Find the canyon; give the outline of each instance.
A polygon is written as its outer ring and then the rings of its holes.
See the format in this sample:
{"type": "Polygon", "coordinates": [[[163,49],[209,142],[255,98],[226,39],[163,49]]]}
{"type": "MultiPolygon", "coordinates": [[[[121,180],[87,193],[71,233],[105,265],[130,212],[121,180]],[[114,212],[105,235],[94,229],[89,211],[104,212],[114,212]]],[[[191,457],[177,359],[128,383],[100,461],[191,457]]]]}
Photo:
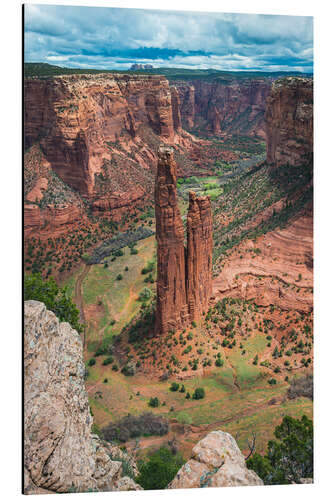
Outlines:
{"type": "MultiPolygon", "coordinates": [[[[52,312],[47,310],[43,303],[36,301],[26,301],[24,305],[25,334],[24,357],[24,494],[34,494],[138,490],[143,489],[133,479],[125,475],[123,467],[124,462],[130,463],[132,472],[137,477],[138,471],[133,457],[115,446],[101,440],[92,430],[93,419],[89,410],[88,396],[84,386],[84,369],[82,344],[79,334],[66,323],[61,323],[52,312]]],[[[244,458],[232,436],[222,431],[210,433],[193,448],[192,457],[179,471],[168,487],[172,489],[210,486],[262,485],[263,483],[255,472],[247,469],[244,458]]]]}
{"type": "Polygon", "coordinates": [[[25,106],[24,120],[25,126],[25,178],[30,178],[25,187],[25,233],[27,237],[33,234],[43,240],[70,231],[80,218],[87,218],[87,203],[94,215],[111,216],[118,221],[124,213],[153,199],[153,188],[157,165],[157,151],[160,144],[171,144],[183,158],[178,167],[180,175],[202,175],[202,152],[199,147],[206,143],[190,133],[198,128],[224,136],[236,133],[247,133],[264,137],[263,118],[266,100],[271,84],[271,79],[256,79],[217,81],[194,80],[190,82],[174,81],[170,82],[162,75],[123,75],[114,73],[93,75],[67,75],[50,78],[26,78],[24,86],[25,106]],[[52,187],[55,182],[60,185],[56,196],[52,187]],[[248,130],[242,130],[239,125],[242,116],[241,124],[248,123],[248,130]]]}
{"type": "Polygon", "coordinates": [[[246,240],[230,252],[221,273],[215,278],[213,288],[216,300],[226,297],[238,297],[244,299],[253,299],[264,307],[274,304],[285,310],[296,310],[310,313],[313,308],[313,217],[312,194],[313,180],[312,176],[313,136],[313,80],[289,77],[273,83],[271,93],[268,99],[265,116],[267,140],[267,160],[272,178],[276,178],[275,173],[280,171],[283,177],[294,176],[304,180],[291,196],[283,195],[280,201],[259,213],[246,228],[255,227],[259,220],[263,221],[286,209],[289,202],[295,203],[303,197],[304,201],[300,210],[293,215],[285,226],[252,239],[246,240]],[[255,260],[252,252],[257,252],[255,260]]]}
{"type": "Polygon", "coordinates": [[[312,402],[302,398],[288,400],[287,391],[292,377],[312,372],[313,344],[313,84],[310,78],[290,77],[279,79],[267,77],[167,79],[164,75],[106,74],[26,78],[25,234],[28,259],[40,260],[42,243],[49,263],[41,271],[55,276],[78,306],[86,324],[83,339],[67,324],[62,323],[38,301],[25,302],[25,492],[36,492],[140,489],[137,483],[123,472],[121,456],[133,464],[157,448],[175,442],[186,461],[168,487],[180,488],[263,484],[260,478],[246,467],[250,435],[255,428],[259,453],[263,453],[283,415],[312,415],[312,402]],[[170,422],[168,435],[149,435],[122,442],[127,452],[101,439],[104,426],[129,414],[143,414],[147,409],[170,422]],[[91,264],[90,251],[111,237],[120,244],[91,264]],[[151,229],[146,238],[128,244],[119,242],[126,232],[146,227],[151,229]],[[77,268],[56,273],[72,248],[77,268]],[[197,401],[194,391],[204,388],[205,396],[197,401]]]}
{"type": "Polygon", "coordinates": [[[189,207],[187,215],[187,248],[184,247],[184,229],[178,206],[177,193],[177,169],[172,149],[164,147],[159,149],[159,157],[155,191],[156,236],[157,242],[157,295],[155,333],[162,334],[182,329],[200,318],[207,311],[212,288],[212,222],[211,203],[209,197],[197,197],[194,192],[189,192],[189,207]]]}

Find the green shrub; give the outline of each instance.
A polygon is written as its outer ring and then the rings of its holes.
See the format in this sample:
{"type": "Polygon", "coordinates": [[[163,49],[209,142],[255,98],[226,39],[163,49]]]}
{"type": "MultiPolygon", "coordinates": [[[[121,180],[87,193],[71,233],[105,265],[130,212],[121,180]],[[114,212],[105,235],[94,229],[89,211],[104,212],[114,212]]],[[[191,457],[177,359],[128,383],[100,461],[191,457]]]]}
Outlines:
{"type": "Polygon", "coordinates": [[[215,365],[218,367],[222,367],[224,363],[224,361],[219,357],[218,357],[215,362],[215,365]]]}
{"type": "Polygon", "coordinates": [[[175,476],[178,471],[185,462],[182,456],[178,453],[174,455],[171,450],[165,447],[164,446],[150,455],[149,458],[144,461],[139,462],[138,466],[139,470],[139,474],[136,479],[136,482],[142,486],[146,490],[164,489],[175,476]]]}
{"type": "Polygon", "coordinates": [[[108,356],[108,357],[104,359],[102,364],[104,365],[108,365],[112,363],[113,363],[114,359],[112,356],[108,356]]]}
{"type": "Polygon", "coordinates": [[[151,397],[148,403],[148,406],[153,407],[158,407],[159,405],[159,399],[156,397],[151,397]]]}
{"type": "Polygon", "coordinates": [[[114,251],[114,255],[118,257],[121,256],[125,255],[124,254],[124,253],[121,249],[117,249],[119,250],[114,251]]]}
{"type": "Polygon", "coordinates": [[[24,300],[36,300],[44,303],[47,309],[55,313],[59,320],[63,322],[67,322],[76,330],[80,333],[83,333],[84,326],[79,321],[79,311],[76,306],[67,295],[67,288],[59,288],[54,278],[51,277],[47,280],[43,280],[42,275],[38,273],[24,276],[24,300]]]}
{"type": "Polygon", "coordinates": [[[204,388],[196,388],[193,394],[192,398],[197,400],[199,399],[203,399],[205,396],[205,392],[204,388]]]}
{"type": "Polygon", "coordinates": [[[173,382],[172,383],[169,389],[174,392],[178,391],[179,387],[179,383],[173,382]]]}
{"type": "Polygon", "coordinates": [[[300,421],[289,416],[284,417],[281,424],[275,428],[274,434],[277,440],[270,440],[268,444],[266,455],[262,456],[256,453],[247,461],[247,468],[255,471],[264,482],[264,484],[269,484],[274,485],[280,484],[301,483],[302,478],[313,478],[313,422],[303,415],[300,421]]]}
{"type": "Polygon", "coordinates": [[[96,359],[94,358],[90,358],[88,362],[88,366],[92,366],[96,364],[96,359]]]}
{"type": "Polygon", "coordinates": [[[116,278],[116,279],[120,281],[120,280],[124,279],[123,278],[122,274],[118,274],[116,278]]]}
{"type": "Polygon", "coordinates": [[[152,293],[150,289],[145,287],[140,293],[139,296],[139,300],[143,302],[149,300],[151,297],[152,293]]]}

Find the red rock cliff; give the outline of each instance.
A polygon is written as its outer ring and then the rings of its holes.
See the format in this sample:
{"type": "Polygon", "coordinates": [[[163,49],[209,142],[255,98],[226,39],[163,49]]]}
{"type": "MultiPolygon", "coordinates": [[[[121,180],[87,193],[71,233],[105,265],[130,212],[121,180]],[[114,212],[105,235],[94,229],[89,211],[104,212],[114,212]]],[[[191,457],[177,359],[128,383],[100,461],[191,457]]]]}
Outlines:
{"type": "Polygon", "coordinates": [[[172,149],[164,147],[159,149],[159,157],[155,191],[156,236],[157,242],[157,300],[155,330],[155,334],[163,334],[173,330],[178,330],[187,326],[191,321],[198,320],[207,309],[212,290],[212,222],[211,203],[209,197],[196,197],[195,193],[189,193],[189,209],[187,219],[187,251],[184,246],[184,231],[180,212],[177,205],[176,168],[172,149]]]}
{"type": "Polygon", "coordinates": [[[180,106],[182,121],[187,128],[193,128],[195,119],[195,89],[193,85],[187,84],[178,84],[177,82],[177,87],[179,95],[180,101],[180,106]]]}
{"type": "Polygon", "coordinates": [[[188,307],[191,321],[197,321],[208,308],[208,304],[212,293],[212,251],[213,247],[212,228],[212,220],[211,201],[209,196],[197,197],[194,192],[189,192],[189,208],[187,216],[187,253],[186,257],[187,269],[186,283],[188,307]]]}
{"type": "Polygon", "coordinates": [[[266,99],[270,93],[271,80],[262,78],[254,79],[247,78],[242,80],[236,78],[231,80],[210,80],[200,79],[194,80],[189,84],[182,82],[176,83],[180,94],[182,122],[190,128],[199,128],[215,134],[223,133],[229,135],[236,133],[247,135],[259,135],[265,138],[264,116],[266,105],[266,99]]]}
{"type": "Polygon", "coordinates": [[[308,78],[287,77],[274,82],[267,103],[267,108],[265,116],[266,123],[267,143],[267,162],[277,166],[286,164],[295,165],[299,165],[311,159],[313,151],[313,80],[308,78]]]}
{"type": "Polygon", "coordinates": [[[61,76],[51,79],[27,79],[25,83],[25,146],[29,147],[38,141],[44,155],[54,171],[60,176],[63,181],[83,195],[92,196],[96,194],[95,175],[102,173],[102,168],[121,136],[126,136],[127,143],[134,141],[140,126],[148,126],[165,141],[173,142],[174,134],[170,88],[167,80],[162,76],[132,76],[112,74],[102,75],[83,75],[61,76]]]}

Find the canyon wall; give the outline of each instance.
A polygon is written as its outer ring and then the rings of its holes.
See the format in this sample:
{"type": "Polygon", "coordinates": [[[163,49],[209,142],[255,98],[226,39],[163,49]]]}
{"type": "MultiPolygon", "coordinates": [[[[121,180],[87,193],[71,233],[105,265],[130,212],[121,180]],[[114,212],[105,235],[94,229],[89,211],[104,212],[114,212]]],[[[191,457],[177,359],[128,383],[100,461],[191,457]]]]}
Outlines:
{"type": "MultiPolygon", "coordinates": [[[[70,75],[51,78],[27,78],[24,84],[25,180],[26,236],[33,230],[39,233],[41,227],[48,228],[50,219],[48,212],[58,209],[50,233],[57,229],[58,233],[64,231],[67,207],[76,206],[68,219],[68,224],[82,216],[80,209],[88,202],[94,215],[106,213],[116,218],[126,210],[146,201],[147,195],[152,199],[158,148],[161,144],[171,144],[181,153],[190,149],[195,139],[182,129],[180,110],[180,100],[177,88],[171,87],[163,75],[137,75],[99,74],[95,75],[70,75]]],[[[192,170],[196,171],[196,166],[188,161],[183,164],[183,174],[193,174],[192,170]]]]}
{"type": "Polygon", "coordinates": [[[189,129],[196,129],[216,135],[257,135],[265,138],[264,115],[266,107],[266,100],[269,94],[272,81],[268,78],[237,78],[225,80],[220,78],[209,80],[198,78],[188,83],[179,81],[175,83],[179,91],[182,122],[189,129]]]}
{"type": "Polygon", "coordinates": [[[284,310],[293,310],[310,314],[313,309],[313,216],[312,183],[313,131],[313,81],[309,78],[287,77],[273,82],[271,94],[267,100],[266,120],[267,134],[267,170],[271,180],[281,191],[281,200],[257,215],[263,220],[286,208],[288,204],[292,208],[304,195],[304,201],[284,225],[258,237],[255,241],[245,240],[229,253],[219,276],[214,279],[213,294],[217,301],[225,297],[237,297],[247,300],[254,299],[257,304],[266,307],[273,304],[284,310]],[[299,174],[299,189],[295,192],[287,183],[297,165],[299,174]],[[252,252],[257,252],[254,260],[252,252]],[[276,179],[284,179],[281,183],[276,179]],[[292,196],[287,194],[290,189],[292,196]],[[281,174],[275,175],[279,170],[281,174]]]}
{"type": "Polygon", "coordinates": [[[47,310],[43,303],[35,301],[26,301],[24,305],[24,481],[24,492],[29,494],[53,492],[96,491],[116,491],[124,489],[142,489],[135,482],[123,474],[121,461],[111,461],[108,455],[108,451],[96,435],[92,434],[91,426],[93,422],[84,383],[85,368],[82,352],[82,342],[78,333],[67,323],[60,323],[55,314],[47,310]]]}
{"type": "Polygon", "coordinates": [[[155,206],[157,250],[157,295],[155,333],[162,334],[186,327],[191,321],[198,320],[208,308],[208,302],[211,295],[212,287],[212,222],[211,203],[209,197],[196,197],[195,193],[190,193],[189,208],[187,219],[188,226],[187,233],[187,250],[184,246],[184,228],[177,202],[177,187],[176,166],[172,148],[162,147],[159,151],[159,157],[155,188],[155,206]]]}
{"type": "Polygon", "coordinates": [[[288,164],[293,165],[299,165],[312,159],[313,149],[313,80],[309,78],[288,77],[278,80],[273,83],[271,92],[267,102],[267,108],[265,116],[267,140],[267,162],[276,166],[280,166],[288,164]]]}
{"type": "Polygon", "coordinates": [[[61,76],[51,79],[26,79],[25,84],[25,147],[28,148],[38,141],[46,158],[54,170],[64,182],[86,196],[96,194],[95,175],[102,172],[103,161],[108,158],[107,150],[117,149],[114,143],[124,136],[131,142],[135,140],[139,127],[144,125],[149,127],[164,140],[172,142],[174,138],[174,133],[170,90],[168,82],[163,76],[149,76],[101,75],[75,75],[61,76]]]}

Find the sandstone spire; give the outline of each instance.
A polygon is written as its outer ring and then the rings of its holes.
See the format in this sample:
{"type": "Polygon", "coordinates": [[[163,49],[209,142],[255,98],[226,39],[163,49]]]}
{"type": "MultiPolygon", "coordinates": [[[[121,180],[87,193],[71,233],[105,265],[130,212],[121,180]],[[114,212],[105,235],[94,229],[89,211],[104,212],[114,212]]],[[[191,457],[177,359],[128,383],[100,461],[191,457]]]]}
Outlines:
{"type": "Polygon", "coordinates": [[[181,328],[187,321],[187,309],[185,275],[185,257],[183,224],[177,203],[176,170],[176,164],[174,160],[172,147],[161,147],[159,151],[158,167],[155,188],[156,237],[158,246],[157,257],[157,301],[155,331],[156,335],[181,328]]]}
{"type": "Polygon", "coordinates": [[[207,309],[212,289],[212,224],[211,203],[209,197],[197,197],[194,192],[189,192],[189,209],[187,219],[187,251],[184,246],[184,234],[183,225],[177,203],[176,168],[172,148],[161,147],[159,153],[158,168],[155,187],[155,202],[157,250],[157,300],[155,330],[155,334],[161,334],[186,327],[191,321],[198,320],[207,309]]]}
{"type": "Polygon", "coordinates": [[[189,191],[189,208],[187,216],[187,229],[186,284],[187,298],[190,317],[190,321],[198,320],[201,316],[208,308],[208,304],[212,291],[212,247],[213,243],[212,236],[212,222],[211,201],[209,196],[197,197],[195,192],[189,191]]]}

